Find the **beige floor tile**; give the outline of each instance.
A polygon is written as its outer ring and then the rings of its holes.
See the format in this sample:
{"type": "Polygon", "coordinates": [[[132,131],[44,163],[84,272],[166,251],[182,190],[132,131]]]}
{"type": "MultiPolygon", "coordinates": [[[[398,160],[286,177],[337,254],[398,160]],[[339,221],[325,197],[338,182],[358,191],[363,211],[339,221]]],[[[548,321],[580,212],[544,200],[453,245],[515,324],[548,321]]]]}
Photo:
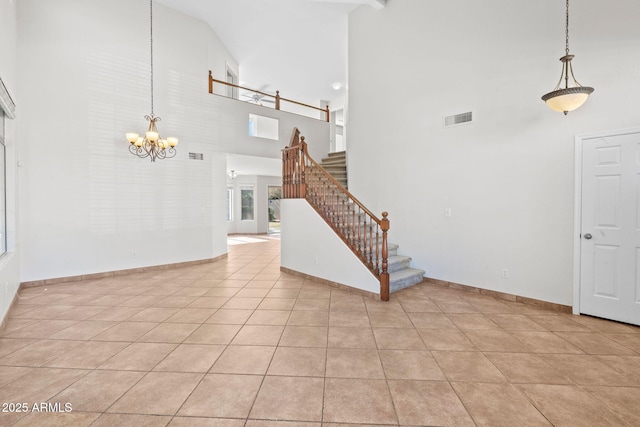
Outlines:
{"type": "Polygon", "coordinates": [[[269,291],[266,297],[271,298],[297,298],[300,292],[300,289],[294,288],[274,288],[269,291]]]}
{"type": "Polygon", "coordinates": [[[429,350],[448,350],[467,351],[478,350],[468,339],[465,334],[458,330],[444,329],[417,329],[423,341],[429,350]]]}
{"type": "Polygon", "coordinates": [[[160,323],[142,322],[128,322],[122,322],[95,336],[91,339],[98,341],[115,341],[134,342],[155,327],[160,323]]]}
{"type": "Polygon", "coordinates": [[[503,382],[507,380],[501,372],[480,352],[432,351],[432,354],[447,377],[449,381],[488,382],[503,382]]]}
{"type": "MultiPolygon", "coordinates": [[[[248,282],[245,286],[245,288],[250,288],[269,289],[273,288],[276,284],[276,280],[265,280],[255,279],[248,282]]],[[[263,277],[266,275],[262,274],[261,274],[257,277],[263,277]]]]}
{"type": "Polygon", "coordinates": [[[221,309],[217,311],[206,320],[206,323],[220,324],[239,325],[243,325],[249,318],[253,314],[254,310],[232,309],[221,309]]]}
{"type": "Polygon", "coordinates": [[[296,303],[296,299],[290,298],[285,299],[281,298],[265,298],[258,307],[258,309],[265,310],[292,310],[296,303]]]}
{"type": "Polygon", "coordinates": [[[621,334],[630,333],[638,333],[638,331],[631,325],[615,322],[586,315],[580,315],[576,316],[572,316],[572,320],[590,329],[590,330],[602,333],[623,333],[621,334]]]}
{"type": "Polygon", "coordinates": [[[372,327],[377,328],[412,328],[413,325],[409,317],[403,312],[372,312],[374,313],[369,313],[369,317],[372,327]]]}
{"type": "Polygon", "coordinates": [[[342,379],[334,378],[327,378],[325,382],[324,405],[323,421],[337,423],[365,423],[381,425],[399,425],[395,412],[389,389],[385,380],[342,379]]]}
{"type": "Polygon", "coordinates": [[[519,386],[542,414],[554,425],[559,426],[563,425],[580,426],[622,426],[626,423],[619,417],[614,414],[601,402],[595,397],[578,387],[571,385],[549,385],[533,384],[519,386]]]}
{"type": "Polygon", "coordinates": [[[246,322],[247,325],[286,325],[288,321],[291,311],[275,310],[256,310],[252,315],[246,322]]]}
{"type": "Polygon", "coordinates": [[[584,354],[584,352],[552,332],[522,331],[512,331],[512,334],[526,346],[531,351],[535,353],[560,354],[584,354]]]}
{"type": "Polygon", "coordinates": [[[327,347],[328,331],[328,327],[302,326],[286,326],[282,335],[279,345],[282,346],[307,347],[327,347]]]}
{"type": "Polygon", "coordinates": [[[436,300],[435,302],[442,312],[447,313],[476,313],[480,311],[477,308],[465,301],[459,300],[436,300]]]}
{"type": "Polygon", "coordinates": [[[226,349],[213,365],[210,371],[212,373],[243,374],[265,374],[275,351],[275,347],[261,346],[240,346],[230,345],[226,349]]]}
{"type": "Polygon", "coordinates": [[[172,295],[159,301],[153,305],[153,307],[170,308],[181,308],[185,307],[190,304],[198,298],[193,296],[192,296],[172,295]]]}
{"type": "Polygon", "coordinates": [[[264,298],[269,293],[269,289],[261,288],[246,288],[246,287],[236,292],[233,298],[264,298]]]}
{"type": "Polygon", "coordinates": [[[375,350],[351,349],[346,349],[331,348],[327,350],[326,377],[347,378],[376,379],[380,379],[384,378],[384,373],[378,352],[375,350]]]}
{"type": "Polygon", "coordinates": [[[506,427],[515,426],[552,426],[545,418],[529,401],[520,391],[511,384],[492,384],[465,382],[453,382],[452,386],[478,427],[485,426],[502,426],[506,427]]]}
{"type": "Polygon", "coordinates": [[[223,308],[228,309],[246,309],[255,310],[260,304],[263,300],[263,298],[243,298],[233,297],[224,304],[223,308]]]}
{"type": "Polygon", "coordinates": [[[43,320],[20,329],[12,333],[5,335],[5,337],[12,338],[20,338],[49,339],[52,335],[73,325],[79,321],[74,320],[43,320]]]}
{"type": "Polygon", "coordinates": [[[475,427],[475,424],[448,382],[440,381],[411,381],[393,380],[388,383],[398,417],[400,425],[459,426],[475,427]]]}
{"type": "Polygon", "coordinates": [[[572,384],[573,382],[559,370],[546,363],[539,355],[527,353],[485,353],[485,355],[507,378],[510,383],[530,383],[553,384],[572,384]]]}
{"type": "Polygon", "coordinates": [[[138,341],[143,342],[172,343],[180,343],[186,339],[189,336],[199,327],[198,324],[182,323],[162,323],[141,337],[138,341]]]}
{"type": "Polygon", "coordinates": [[[321,421],[323,407],[322,403],[324,384],[324,380],[320,378],[286,377],[267,376],[264,380],[249,416],[250,418],[272,420],[315,421],[321,421]]]}
{"type": "Polygon", "coordinates": [[[633,378],[635,379],[637,385],[640,386],[640,355],[632,356],[602,355],[604,356],[597,356],[598,360],[604,363],[618,372],[633,378]]]}
{"type": "Polygon", "coordinates": [[[536,331],[548,331],[545,327],[535,322],[527,316],[522,314],[498,314],[490,313],[485,315],[492,321],[505,330],[513,330],[536,331]]]}
{"type": "Polygon", "coordinates": [[[330,311],[335,312],[357,312],[366,313],[367,309],[363,300],[361,297],[349,299],[347,298],[338,298],[332,297],[330,301],[330,311]]]}
{"type": "Polygon", "coordinates": [[[292,311],[287,323],[288,325],[297,326],[328,326],[329,322],[329,316],[327,312],[323,311],[312,311],[292,311]]]}
{"type": "Polygon", "coordinates": [[[329,313],[329,325],[333,327],[342,327],[365,328],[370,328],[371,326],[367,313],[353,312],[339,312],[333,311],[329,313]]]}
{"type": "Polygon", "coordinates": [[[443,381],[447,379],[434,359],[428,351],[402,350],[380,350],[379,354],[386,378],[391,379],[424,380],[436,380],[443,381]]]}
{"type": "Polygon", "coordinates": [[[598,333],[588,332],[556,332],[556,335],[564,339],[573,345],[579,348],[588,354],[619,355],[636,355],[637,353],[598,333]]]}
{"type": "Polygon", "coordinates": [[[27,366],[36,367],[43,366],[52,360],[72,351],[80,345],[80,341],[44,340],[38,340],[11,353],[1,358],[0,359],[0,365],[17,366],[27,366]]]}
{"type": "MultiPolygon", "coordinates": [[[[199,297],[188,305],[187,307],[192,308],[220,308],[224,306],[230,299],[226,297],[211,297],[203,296],[199,297]]],[[[231,308],[243,308],[241,307],[228,307],[231,308]]]]}
{"type": "Polygon", "coordinates": [[[216,288],[208,289],[207,292],[200,296],[211,297],[225,297],[230,298],[236,295],[242,288],[223,287],[221,288],[216,288]]]}
{"type": "Polygon", "coordinates": [[[112,370],[131,370],[148,371],[152,369],[170,353],[175,349],[176,344],[153,343],[133,343],[99,366],[99,369],[112,370]]]}
{"type": "Polygon", "coordinates": [[[129,345],[129,343],[123,342],[110,342],[89,341],[80,343],[70,351],[46,363],[48,367],[70,368],[83,369],[94,369],[116,354],[129,345]]]}
{"type": "Polygon", "coordinates": [[[559,314],[545,314],[541,315],[530,315],[529,317],[537,323],[547,328],[548,330],[556,332],[590,332],[590,329],[572,319],[578,316],[559,314]]]}
{"type": "Polygon", "coordinates": [[[369,328],[333,327],[329,327],[328,338],[328,346],[335,348],[349,348],[372,349],[376,349],[376,342],[373,334],[373,330],[369,328]]]}
{"type": "Polygon", "coordinates": [[[491,352],[526,352],[530,350],[520,341],[507,331],[495,330],[466,330],[464,332],[467,337],[476,347],[482,351],[491,352]]]}
{"type": "Polygon", "coordinates": [[[232,342],[233,345],[246,345],[269,346],[276,346],[278,343],[285,327],[281,326],[249,325],[244,325],[232,342]]]}
{"type": "Polygon", "coordinates": [[[427,349],[419,334],[415,329],[401,328],[395,328],[391,329],[387,328],[374,328],[373,331],[378,349],[396,349],[419,350],[425,350],[427,349]]]}
{"type": "Polygon", "coordinates": [[[113,371],[97,371],[93,371],[52,398],[54,402],[68,402],[72,404],[73,411],[90,412],[104,412],[118,399],[141,379],[145,374],[141,372],[113,371]]]}
{"type": "MultiPolygon", "coordinates": [[[[175,296],[186,296],[197,297],[205,295],[211,289],[204,287],[196,287],[188,286],[190,287],[185,287],[177,291],[174,295],[175,296]]],[[[212,296],[221,296],[219,295],[209,295],[212,296]]]]}
{"type": "Polygon", "coordinates": [[[457,326],[450,320],[448,316],[443,313],[436,313],[427,312],[423,313],[409,313],[410,320],[416,328],[425,329],[433,329],[458,330],[457,326]]]}
{"type": "Polygon", "coordinates": [[[302,298],[308,299],[319,298],[330,298],[331,294],[331,290],[327,287],[302,287],[297,297],[302,298]]]}
{"type": "Polygon", "coordinates": [[[188,373],[150,372],[127,392],[115,403],[106,412],[166,415],[174,415],[196,387],[202,378],[204,374],[188,373]]]}
{"type": "Polygon", "coordinates": [[[500,329],[498,325],[491,321],[485,314],[477,313],[449,313],[447,315],[452,322],[459,328],[462,330],[495,330],[500,329]]]}
{"type": "Polygon", "coordinates": [[[134,307],[149,307],[156,303],[165,297],[161,295],[137,295],[137,296],[125,298],[124,300],[118,304],[119,306],[134,307]]]}
{"type": "Polygon", "coordinates": [[[600,360],[597,356],[587,355],[578,355],[550,354],[541,356],[543,360],[566,375],[576,383],[580,385],[634,386],[634,378],[619,372],[600,360]]]}
{"type": "Polygon", "coordinates": [[[617,333],[613,334],[609,333],[604,333],[603,335],[612,340],[640,354],[640,334],[621,334],[617,333]]]}
{"type": "Polygon", "coordinates": [[[0,366],[0,387],[2,387],[33,371],[35,368],[22,367],[6,366],[0,366]]]}
{"type": "Polygon", "coordinates": [[[86,370],[47,368],[37,368],[22,376],[18,380],[0,388],[0,402],[23,402],[28,403],[30,407],[33,403],[45,402],[90,372],[86,370]]]}
{"type": "Polygon", "coordinates": [[[400,300],[400,303],[404,309],[408,313],[425,313],[429,312],[433,313],[437,313],[441,312],[441,311],[437,304],[430,300],[400,300]]]}
{"type": "Polygon", "coordinates": [[[322,348],[284,347],[278,347],[273,357],[267,373],[269,375],[292,376],[322,377],[325,375],[326,357],[326,350],[322,348]]]}
{"type": "Polygon", "coordinates": [[[183,308],[167,319],[166,322],[183,323],[192,323],[199,324],[204,322],[212,316],[218,309],[183,308]]]}
{"type": "MultiPolygon", "coordinates": [[[[19,427],[19,426],[64,427],[83,427],[89,425],[101,415],[98,413],[83,413],[71,412],[67,413],[63,412],[33,412],[12,425],[19,427]]],[[[64,408],[63,404],[60,408],[64,408]]]]}
{"type": "Polygon", "coordinates": [[[106,321],[112,321],[117,322],[124,321],[128,319],[143,310],[137,307],[111,307],[101,311],[97,314],[89,318],[89,320],[106,321]]]}
{"type": "Polygon", "coordinates": [[[210,418],[184,417],[174,417],[168,425],[170,427],[241,427],[245,426],[245,420],[232,419],[210,418]]]}
{"type": "Polygon", "coordinates": [[[213,364],[226,348],[224,345],[210,345],[188,344],[181,344],[154,368],[153,371],[182,372],[208,372],[213,364]]]}
{"type": "Polygon", "coordinates": [[[228,344],[236,335],[241,328],[241,325],[215,324],[203,324],[196,329],[184,342],[194,344],[228,344]]]}
{"type": "Polygon", "coordinates": [[[231,418],[246,418],[248,415],[263,380],[263,376],[251,375],[240,375],[210,374],[205,376],[202,381],[189,397],[178,412],[178,416],[189,416],[231,418]]]}
{"type": "Polygon", "coordinates": [[[91,427],[112,427],[116,426],[123,427],[164,427],[171,421],[171,416],[143,415],[115,414],[110,414],[104,413],[95,422],[91,424],[91,427]]]}
{"type": "Polygon", "coordinates": [[[307,298],[298,298],[293,306],[293,310],[310,310],[329,311],[330,299],[307,298]]]}
{"type": "Polygon", "coordinates": [[[640,387],[615,387],[595,386],[583,387],[586,390],[606,405],[612,411],[629,423],[632,427],[640,425],[640,411],[638,407],[638,402],[640,402],[640,387]]]}

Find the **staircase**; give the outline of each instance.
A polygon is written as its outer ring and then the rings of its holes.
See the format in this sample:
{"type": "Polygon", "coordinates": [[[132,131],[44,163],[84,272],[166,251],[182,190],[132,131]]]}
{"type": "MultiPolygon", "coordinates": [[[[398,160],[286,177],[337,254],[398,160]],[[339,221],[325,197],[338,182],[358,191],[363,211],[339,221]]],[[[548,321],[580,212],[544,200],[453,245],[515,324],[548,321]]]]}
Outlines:
{"type": "Polygon", "coordinates": [[[396,254],[399,246],[396,244],[390,243],[388,244],[389,256],[388,261],[389,281],[390,293],[397,291],[422,282],[425,271],[423,270],[412,268],[410,267],[411,257],[396,254]]]}
{"type": "Polygon", "coordinates": [[[351,194],[346,190],[347,178],[344,152],[332,153],[319,164],[308,155],[307,144],[297,128],[294,128],[291,145],[283,149],[283,198],[304,198],[317,212],[380,282],[380,298],[385,301],[389,300],[390,293],[422,282],[425,271],[410,267],[411,257],[398,255],[398,245],[387,242],[387,234],[390,224],[387,211],[382,213],[382,218],[378,218],[351,194]]]}
{"type": "Polygon", "coordinates": [[[327,157],[322,159],[320,165],[323,168],[346,189],[348,189],[347,171],[346,162],[346,151],[342,151],[338,152],[329,153],[327,157]]]}

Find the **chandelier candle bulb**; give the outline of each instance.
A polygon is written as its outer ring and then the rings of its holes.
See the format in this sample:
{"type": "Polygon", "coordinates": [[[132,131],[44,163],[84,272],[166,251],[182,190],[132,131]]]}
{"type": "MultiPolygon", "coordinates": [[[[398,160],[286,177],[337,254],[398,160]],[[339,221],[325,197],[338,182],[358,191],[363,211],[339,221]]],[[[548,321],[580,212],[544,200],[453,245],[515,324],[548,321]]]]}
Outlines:
{"type": "Polygon", "coordinates": [[[129,142],[133,144],[134,143],[139,139],[139,135],[136,133],[126,133],[126,137],[129,142]]]}

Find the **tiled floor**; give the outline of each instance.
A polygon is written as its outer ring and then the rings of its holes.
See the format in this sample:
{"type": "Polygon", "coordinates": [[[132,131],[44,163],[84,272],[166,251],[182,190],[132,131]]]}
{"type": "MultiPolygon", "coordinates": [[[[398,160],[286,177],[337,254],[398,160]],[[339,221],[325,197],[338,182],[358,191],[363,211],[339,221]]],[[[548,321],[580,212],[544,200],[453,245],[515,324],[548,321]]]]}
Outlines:
{"type": "Polygon", "coordinates": [[[455,426],[638,426],[640,419],[640,328],[589,317],[565,315],[477,294],[424,284],[394,294],[390,302],[382,303],[279,272],[279,240],[263,238],[233,238],[228,259],[200,266],[25,289],[0,339],[0,425],[183,426],[344,426],[348,425],[455,426]],[[16,404],[25,404],[28,412],[16,412],[16,404]],[[39,412],[41,402],[52,403],[39,412]]]}

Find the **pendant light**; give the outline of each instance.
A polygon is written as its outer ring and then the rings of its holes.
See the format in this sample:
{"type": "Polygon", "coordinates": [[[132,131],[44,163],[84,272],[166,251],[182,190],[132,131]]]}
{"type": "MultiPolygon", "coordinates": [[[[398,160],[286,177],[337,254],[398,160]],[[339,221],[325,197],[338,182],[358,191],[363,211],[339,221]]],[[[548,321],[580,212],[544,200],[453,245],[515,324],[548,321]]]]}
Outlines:
{"type": "Polygon", "coordinates": [[[175,147],[178,143],[178,139],[173,137],[162,139],[158,131],[156,123],[160,121],[160,117],[154,116],[154,87],[153,64],[153,0],[150,0],[150,66],[151,110],[151,114],[143,116],[149,123],[148,129],[143,137],[135,133],[126,133],[126,137],[130,144],[129,151],[133,154],[141,158],[145,158],[149,157],[153,163],[157,159],[162,159],[174,157],[176,153],[175,147]]]}
{"type": "Polygon", "coordinates": [[[575,78],[574,75],[571,62],[575,56],[569,53],[569,0],[566,0],[566,27],[565,31],[566,39],[566,43],[565,56],[559,59],[563,63],[560,79],[554,90],[542,96],[542,100],[546,102],[550,109],[566,114],[578,108],[586,101],[588,97],[594,90],[593,88],[580,85],[575,78]],[[569,74],[573,81],[573,86],[569,87],[569,74]],[[564,88],[560,87],[564,79],[564,88]]]}

